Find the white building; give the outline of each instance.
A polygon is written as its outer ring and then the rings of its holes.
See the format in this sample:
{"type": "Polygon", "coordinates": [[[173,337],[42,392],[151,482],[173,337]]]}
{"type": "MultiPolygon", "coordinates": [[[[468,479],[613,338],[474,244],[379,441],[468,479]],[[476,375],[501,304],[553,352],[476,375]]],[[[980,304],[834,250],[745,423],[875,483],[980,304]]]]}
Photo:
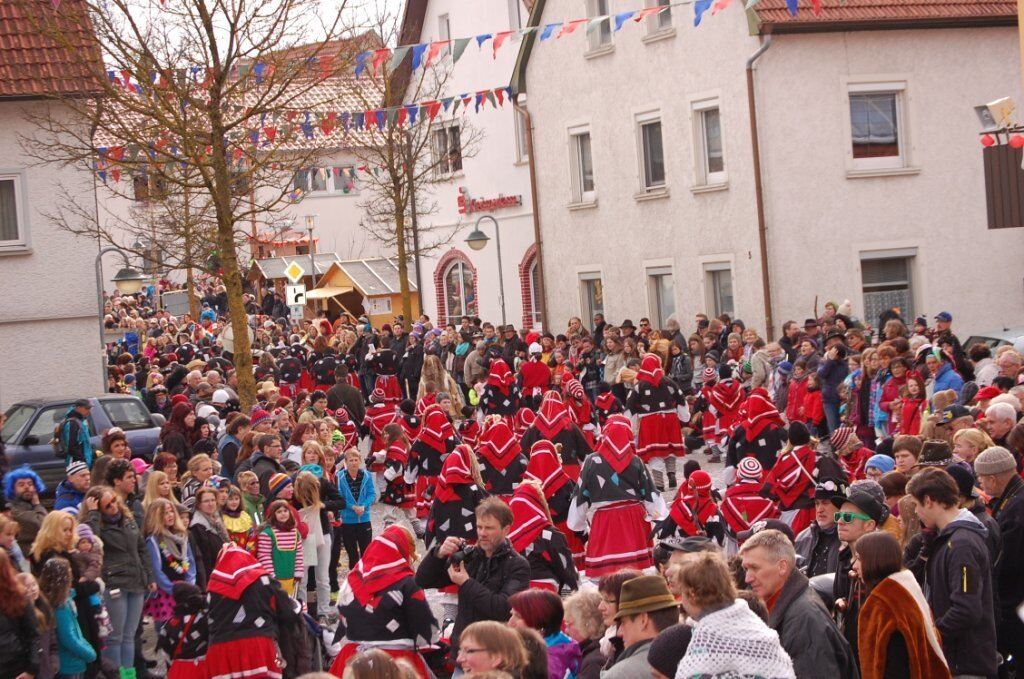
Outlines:
{"type": "MultiPolygon", "coordinates": [[[[1000,203],[999,182],[1021,188],[1020,150],[996,149],[1013,157],[999,167],[978,142],[981,126],[972,107],[1006,96],[1022,100],[1015,3],[1009,2],[827,2],[820,18],[802,1],[798,18],[789,17],[784,0],[763,0],[750,12],[739,1],[694,27],[693,6],[675,7],[613,32],[608,25],[556,39],[524,41],[513,85],[528,93],[533,124],[547,305],[552,324],[602,311],[613,321],[649,316],[656,327],[674,313],[688,330],[695,312],[728,313],[777,336],[784,320],[808,318],[828,300],[851,299],[855,314],[874,324],[880,310],[898,305],[907,317],[950,310],[960,333],[1024,324],[1023,241],[1020,229],[991,228],[986,188],[1000,203]],[[767,277],[763,277],[751,112],[756,107],[767,277]],[[753,68],[753,103],[747,95],[747,62],[761,52],[753,68]]],[[[576,0],[538,0],[529,22],[536,27],[576,18],[582,9],[576,0]]],[[[636,9],[641,0],[586,0],[590,17],[636,9]]],[[[1003,208],[1016,213],[1009,226],[1024,227],[1017,197],[1003,208]]],[[[645,0],[646,6],[670,4],[663,0],[645,0]]]]}
{"type": "MultiPolygon", "coordinates": [[[[19,135],[31,136],[38,131],[28,118],[41,116],[46,106],[53,107],[54,115],[61,115],[61,105],[43,101],[47,94],[83,92],[90,83],[80,70],[81,59],[67,55],[61,48],[34,34],[18,3],[12,3],[0,13],[0,135],[0,259],[0,406],[3,410],[22,398],[46,396],[90,396],[104,393],[94,261],[98,251],[97,244],[60,229],[45,215],[56,206],[55,199],[61,186],[90,206],[93,200],[93,180],[89,172],[52,164],[39,165],[22,150],[19,135]]],[[[108,280],[116,272],[107,269],[108,280]]]]}

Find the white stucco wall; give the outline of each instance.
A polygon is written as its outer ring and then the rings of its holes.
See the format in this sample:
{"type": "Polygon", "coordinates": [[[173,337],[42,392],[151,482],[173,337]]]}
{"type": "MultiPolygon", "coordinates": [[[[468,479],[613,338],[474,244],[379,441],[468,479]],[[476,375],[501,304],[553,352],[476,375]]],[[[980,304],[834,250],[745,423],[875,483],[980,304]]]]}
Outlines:
{"type": "Polygon", "coordinates": [[[21,199],[21,212],[29,239],[29,247],[23,251],[0,255],[0,408],[5,409],[17,400],[32,396],[55,395],[91,395],[102,393],[104,385],[101,381],[101,350],[98,329],[94,260],[97,249],[96,243],[76,237],[54,225],[44,214],[57,208],[58,187],[62,184],[85,206],[93,205],[92,179],[88,173],[52,165],[40,166],[24,155],[18,141],[18,133],[29,134],[34,130],[25,120],[25,115],[39,115],[41,103],[0,103],[0,159],[0,174],[17,174],[24,193],[21,199]]]}

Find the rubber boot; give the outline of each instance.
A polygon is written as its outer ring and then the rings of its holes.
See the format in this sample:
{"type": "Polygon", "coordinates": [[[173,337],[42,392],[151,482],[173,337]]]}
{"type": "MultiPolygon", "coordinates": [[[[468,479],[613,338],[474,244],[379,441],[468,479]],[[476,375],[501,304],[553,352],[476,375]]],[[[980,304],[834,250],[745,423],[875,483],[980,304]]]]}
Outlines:
{"type": "Polygon", "coordinates": [[[123,667],[119,669],[120,675],[120,679],[136,679],[137,675],[136,669],[133,667],[123,667]]]}
{"type": "Polygon", "coordinates": [[[670,489],[677,488],[677,478],[675,472],[667,472],[668,482],[668,486],[670,489]]]}

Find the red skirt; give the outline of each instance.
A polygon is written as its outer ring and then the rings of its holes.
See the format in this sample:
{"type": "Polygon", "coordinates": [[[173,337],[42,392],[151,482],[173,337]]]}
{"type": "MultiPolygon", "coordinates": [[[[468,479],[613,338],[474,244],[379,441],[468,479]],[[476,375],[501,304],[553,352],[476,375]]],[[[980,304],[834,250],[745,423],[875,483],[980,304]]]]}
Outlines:
{"type": "Polygon", "coordinates": [[[555,527],[559,529],[565,537],[568,546],[572,555],[574,564],[577,570],[583,570],[585,563],[585,552],[586,546],[584,542],[578,537],[577,533],[568,528],[566,522],[555,523],[555,527]]]}
{"type": "Polygon", "coordinates": [[[589,538],[586,546],[585,569],[587,577],[592,578],[630,568],[641,570],[653,565],[653,546],[650,538],[651,527],[646,518],[646,511],[641,503],[629,501],[610,504],[597,510],[591,522],[589,538]]]}
{"type": "Polygon", "coordinates": [[[281,679],[282,675],[278,662],[277,648],[273,640],[268,637],[258,636],[210,644],[206,658],[206,676],[210,679],[281,679]]]}
{"type": "Polygon", "coordinates": [[[366,647],[360,650],[360,645],[356,642],[348,642],[342,648],[340,652],[331,665],[330,673],[338,677],[342,677],[349,660],[361,651],[376,648],[394,659],[404,659],[416,670],[416,675],[422,679],[429,679],[434,676],[428,669],[423,657],[417,651],[409,649],[392,649],[377,647],[366,647]]]}
{"type": "Polygon", "coordinates": [[[389,405],[398,405],[402,399],[401,389],[396,375],[380,375],[376,377],[375,387],[383,390],[385,395],[385,403],[389,405]]]}
{"type": "Polygon", "coordinates": [[[675,412],[661,412],[640,416],[637,451],[641,458],[645,462],[652,458],[684,454],[685,450],[679,419],[675,412]]]}
{"type": "Polygon", "coordinates": [[[189,660],[180,659],[172,661],[167,671],[166,679],[209,679],[208,669],[206,665],[206,656],[200,658],[189,660]]]}
{"type": "Polygon", "coordinates": [[[416,477],[415,491],[417,519],[427,519],[432,501],[433,492],[428,492],[436,481],[436,477],[432,477],[420,475],[416,477]]]}

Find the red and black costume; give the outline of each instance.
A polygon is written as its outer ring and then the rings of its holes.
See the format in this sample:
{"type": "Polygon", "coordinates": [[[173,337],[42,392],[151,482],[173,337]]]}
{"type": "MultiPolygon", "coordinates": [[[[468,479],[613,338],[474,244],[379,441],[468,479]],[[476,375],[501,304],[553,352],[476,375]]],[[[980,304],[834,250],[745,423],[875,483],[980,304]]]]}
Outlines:
{"type": "Polygon", "coordinates": [[[385,467],[383,475],[385,486],[381,494],[381,503],[406,509],[416,508],[415,486],[416,482],[416,469],[412,463],[411,458],[407,445],[403,441],[399,440],[392,443],[386,450],[385,467]]]}
{"type": "Polygon", "coordinates": [[[446,459],[440,475],[437,479],[436,492],[429,510],[424,541],[428,549],[452,536],[474,543],[477,539],[475,511],[477,505],[489,495],[473,478],[471,457],[474,454],[469,446],[460,443],[446,459]]]}
{"type": "Polygon", "coordinates": [[[508,424],[498,416],[485,420],[485,426],[480,438],[477,451],[481,474],[486,489],[490,494],[500,497],[507,503],[511,498],[516,486],[521,480],[526,469],[528,460],[522,453],[520,445],[508,424]]]}
{"type": "Polygon", "coordinates": [[[523,479],[532,480],[540,484],[551,514],[553,523],[564,535],[569,545],[577,568],[582,568],[585,545],[579,534],[569,529],[567,525],[568,514],[576,487],[575,481],[566,474],[559,460],[556,448],[550,441],[542,440],[537,442],[531,447],[529,460],[523,479]]]}
{"type": "Polygon", "coordinates": [[[591,450],[596,445],[595,428],[593,418],[593,408],[580,381],[567,372],[564,376],[561,384],[565,398],[565,402],[576,424],[581,430],[591,450]]]}
{"type": "Polygon", "coordinates": [[[747,457],[739,462],[736,483],[727,489],[720,505],[720,511],[725,522],[729,537],[739,543],[738,534],[749,529],[756,522],[779,517],[778,507],[774,501],[761,495],[763,469],[756,457],[747,457]]]}
{"type": "Polygon", "coordinates": [[[637,452],[644,462],[655,458],[686,454],[683,442],[681,422],[689,419],[684,393],[675,383],[665,377],[659,357],[653,353],[643,356],[635,387],[627,397],[626,410],[639,419],[637,452]]]}
{"type": "Polygon", "coordinates": [[[611,416],[605,427],[595,455],[588,456],[584,462],[568,517],[568,528],[582,532],[589,531],[585,557],[586,575],[591,578],[629,568],[643,569],[653,565],[650,519],[660,520],[666,513],[665,503],[655,489],[650,473],[635,451],[631,421],[623,415],[611,416]]]}
{"type": "Polygon", "coordinates": [[[603,428],[610,416],[616,414],[620,414],[624,412],[624,408],[622,403],[608,387],[606,383],[602,383],[601,391],[597,396],[594,403],[599,427],[603,428]]]}
{"type": "Polygon", "coordinates": [[[436,404],[428,407],[424,414],[419,435],[412,445],[411,451],[417,463],[416,495],[418,515],[422,518],[426,516],[431,504],[432,490],[431,483],[441,472],[444,458],[454,449],[458,442],[452,423],[441,407],[436,404]]]}
{"type": "Polygon", "coordinates": [[[385,449],[386,445],[383,438],[383,430],[389,424],[401,422],[401,414],[394,403],[389,403],[379,388],[374,390],[370,397],[371,405],[366,411],[363,424],[364,429],[371,438],[370,454],[367,459],[368,467],[371,472],[381,472],[384,467],[383,460],[379,461],[374,454],[385,449]]]}
{"type": "Polygon", "coordinates": [[[479,407],[486,415],[495,414],[505,417],[511,417],[519,407],[519,390],[514,376],[505,361],[499,358],[495,358],[490,361],[488,378],[479,402],[479,407]]]}
{"type": "Polygon", "coordinates": [[[568,409],[557,392],[550,391],[545,394],[539,411],[532,425],[524,432],[521,442],[524,449],[531,449],[537,441],[546,440],[556,444],[563,467],[568,475],[576,480],[579,476],[581,462],[592,450],[581,430],[576,426],[568,409]]]}
{"type": "Polygon", "coordinates": [[[402,399],[401,388],[397,376],[399,369],[399,358],[390,348],[382,348],[374,353],[367,361],[369,368],[376,376],[374,387],[383,391],[386,404],[396,407],[402,399]]]}
{"type": "Polygon", "coordinates": [[[785,445],[786,439],[785,424],[780,413],[772,402],[764,388],[757,388],[751,392],[741,409],[741,420],[734,429],[727,446],[726,467],[736,467],[743,458],[755,456],[763,469],[770,469],[774,466],[778,452],[785,445]]]}
{"type": "Polygon", "coordinates": [[[527,559],[531,567],[530,587],[546,589],[558,593],[564,588],[575,591],[578,586],[578,577],[571,552],[565,535],[553,525],[543,498],[543,492],[537,484],[524,483],[517,488],[509,504],[513,512],[513,522],[508,537],[514,549],[527,559]]]}
{"type": "Polygon", "coordinates": [[[692,473],[685,484],[681,485],[666,517],[655,530],[655,538],[704,536],[714,539],[721,545],[724,541],[725,533],[722,518],[717,504],[712,495],[712,481],[710,475],[701,469],[692,473]]]}
{"type": "Polygon", "coordinates": [[[744,399],[744,392],[740,382],[731,379],[728,379],[702,387],[701,392],[703,415],[701,419],[703,438],[706,445],[720,448],[725,445],[734,427],[740,418],[740,408],[744,399]]]}
{"type": "Polygon", "coordinates": [[[785,521],[796,535],[808,526],[814,515],[814,493],[816,481],[817,453],[809,446],[810,436],[806,426],[800,422],[792,422],[789,429],[790,444],[779,456],[774,467],[767,474],[762,492],[777,500],[782,513],[781,520],[785,521]]]}
{"type": "Polygon", "coordinates": [[[532,410],[524,406],[519,408],[514,415],[512,423],[514,433],[516,434],[517,438],[522,439],[522,437],[527,430],[536,421],[536,413],[532,410]]]}
{"type": "Polygon", "coordinates": [[[352,420],[348,411],[344,406],[335,410],[335,418],[338,422],[338,428],[345,438],[344,449],[347,450],[358,446],[359,440],[359,426],[352,420]]]}
{"type": "Polygon", "coordinates": [[[474,448],[479,444],[481,432],[480,423],[473,417],[461,420],[458,425],[458,434],[461,441],[474,448]]]}

